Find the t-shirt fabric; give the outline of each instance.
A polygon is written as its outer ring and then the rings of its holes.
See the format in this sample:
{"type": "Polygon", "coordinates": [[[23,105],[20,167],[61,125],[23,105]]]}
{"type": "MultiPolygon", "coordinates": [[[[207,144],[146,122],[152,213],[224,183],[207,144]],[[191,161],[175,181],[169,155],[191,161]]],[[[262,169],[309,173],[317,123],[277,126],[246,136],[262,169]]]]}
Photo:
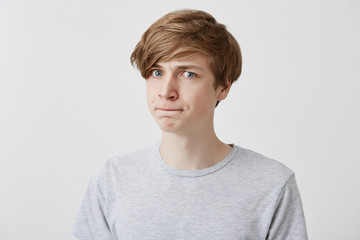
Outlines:
{"type": "Polygon", "coordinates": [[[75,222],[73,229],[73,235],[81,240],[100,240],[131,239],[162,240],[199,239],[213,240],[224,239],[228,240],[237,239],[243,240],[252,239],[281,239],[302,240],[307,239],[306,229],[301,199],[293,172],[282,164],[253,151],[234,145],[230,153],[220,162],[208,168],[188,171],[172,168],[163,161],[159,152],[160,142],[153,146],[124,156],[111,158],[97,172],[90,181],[75,222]]]}

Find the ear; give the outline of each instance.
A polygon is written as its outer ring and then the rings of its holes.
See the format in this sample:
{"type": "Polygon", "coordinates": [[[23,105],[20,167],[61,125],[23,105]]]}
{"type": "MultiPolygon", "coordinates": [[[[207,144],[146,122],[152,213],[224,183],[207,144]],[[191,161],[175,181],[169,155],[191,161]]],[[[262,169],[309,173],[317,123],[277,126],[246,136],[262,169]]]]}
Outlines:
{"type": "Polygon", "coordinates": [[[226,98],[231,86],[231,81],[229,78],[227,82],[226,81],[226,86],[221,85],[220,87],[219,85],[220,93],[219,91],[218,96],[217,100],[220,101],[224,100],[226,98]]]}

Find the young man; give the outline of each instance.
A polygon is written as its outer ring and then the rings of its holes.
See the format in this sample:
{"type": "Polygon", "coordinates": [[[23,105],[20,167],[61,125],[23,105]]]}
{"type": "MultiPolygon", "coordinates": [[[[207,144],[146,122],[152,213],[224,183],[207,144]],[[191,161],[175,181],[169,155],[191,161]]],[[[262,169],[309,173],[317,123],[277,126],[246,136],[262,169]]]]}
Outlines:
{"type": "Polygon", "coordinates": [[[80,239],[226,239],[307,239],[307,235],[301,201],[293,172],[280,163],[257,153],[232,144],[225,144],[216,136],[213,125],[214,111],[218,103],[226,98],[232,83],[241,75],[241,55],[239,45],[230,33],[209,14],[201,11],[182,10],[169,13],[154,23],[144,34],[132,54],[131,59],[146,80],[148,105],[151,113],[162,131],[161,141],[154,146],[120,157],[115,157],[109,160],[90,182],[73,230],[74,236],[80,239]]]}

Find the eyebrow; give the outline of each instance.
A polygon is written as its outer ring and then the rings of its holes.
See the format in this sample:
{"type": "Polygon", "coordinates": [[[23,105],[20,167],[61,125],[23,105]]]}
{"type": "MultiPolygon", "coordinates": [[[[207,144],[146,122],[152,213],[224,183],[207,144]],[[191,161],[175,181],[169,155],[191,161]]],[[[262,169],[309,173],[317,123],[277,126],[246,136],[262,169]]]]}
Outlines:
{"type": "MultiPolygon", "coordinates": [[[[183,64],[185,65],[177,65],[176,68],[179,69],[192,69],[204,71],[202,70],[204,69],[196,65],[189,65],[183,64]]],[[[154,68],[161,68],[162,66],[160,64],[156,63],[151,67],[154,68]]]]}

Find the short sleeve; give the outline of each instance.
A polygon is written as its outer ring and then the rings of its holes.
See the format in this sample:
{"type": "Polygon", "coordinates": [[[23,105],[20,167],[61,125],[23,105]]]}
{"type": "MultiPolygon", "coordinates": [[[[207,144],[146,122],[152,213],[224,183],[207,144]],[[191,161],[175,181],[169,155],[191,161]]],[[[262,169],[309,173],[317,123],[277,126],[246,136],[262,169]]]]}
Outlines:
{"type": "Polygon", "coordinates": [[[289,179],[283,188],[280,194],[277,202],[277,206],[274,214],[268,234],[267,239],[270,240],[308,240],[305,221],[301,199],[299,191],[296,182],[294,173],[289,179]]]}
{"type": "Polygon", "coordinates": [[[110,230],[107,222],[106,215],[106,182],[104,178],[105,167],[99,169],[93,178],[89,181],[87,189],[74,223],[72,231],[73,236],[81,240],[100,240],[111,240],[112,238],[110,230]]]}

